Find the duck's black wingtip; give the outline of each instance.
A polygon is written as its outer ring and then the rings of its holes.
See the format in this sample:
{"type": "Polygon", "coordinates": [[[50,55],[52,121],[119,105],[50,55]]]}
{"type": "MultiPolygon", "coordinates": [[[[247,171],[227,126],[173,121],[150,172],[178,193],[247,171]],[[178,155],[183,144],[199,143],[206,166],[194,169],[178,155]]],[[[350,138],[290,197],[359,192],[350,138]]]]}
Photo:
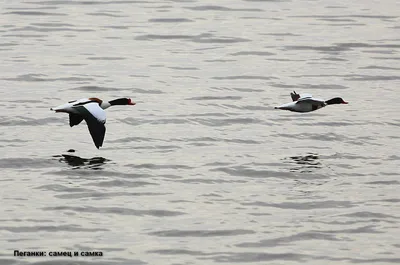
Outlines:
{"type": "Polygon", "coordinates": [[[95,145],[97,149],[101,149],[99,148],[103,146],[101,145],[95,145]]]}

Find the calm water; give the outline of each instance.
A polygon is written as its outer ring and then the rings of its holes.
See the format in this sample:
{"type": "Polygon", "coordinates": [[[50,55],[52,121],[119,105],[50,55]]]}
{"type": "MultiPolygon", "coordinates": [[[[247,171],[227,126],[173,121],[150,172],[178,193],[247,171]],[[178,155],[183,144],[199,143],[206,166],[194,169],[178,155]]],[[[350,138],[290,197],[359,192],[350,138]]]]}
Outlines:
{"type": "Polygon", "coordinates": [[[399,132],[400,42],[400,21],[398,1],[286,1],[282,0],[212,1],[108,1],[32,0],[28,1],[2,1],[0,21],[0,82],[1,86],[0,143],[1,149],[0,264],[220,264],[400,264],[399,132]],[[127,96],[138,102],[135,107],[113,107],[107,111],[107,132],[103,148],[97,151],[84,124],[70,129],[67,115],[53,113],[48,109],[70,100],[86,97],[97,97],[108,100],[127,96]],[[312,113],[302,114],[273,110],[274,106],[289,102],[291,90],[327,99],[340,95],[351,104],[330,106],[312,113]],[[13,257],[13,251],[102,251],[104,257],[13,257]]]}

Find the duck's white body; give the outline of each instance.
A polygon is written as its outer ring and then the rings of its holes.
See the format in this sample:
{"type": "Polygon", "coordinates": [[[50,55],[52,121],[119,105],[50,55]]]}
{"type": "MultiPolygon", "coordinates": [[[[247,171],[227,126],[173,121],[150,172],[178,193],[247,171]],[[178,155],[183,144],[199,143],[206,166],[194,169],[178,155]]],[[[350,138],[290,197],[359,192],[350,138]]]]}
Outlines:
{"type": "Polygon", "coordinates": [[[343,101],[344,100],[340,98],[336,98],[326,101],[322,99],[315,98],[310,94],[302,94],[300,95],[295,92],[290,94],[291,95],[293,102],[287,103],[274,108],[276,109],[287,110],[295,112],[310,112],[324,107],[331,104],[347,104],[347,102],[343,101]]]}
{"type": "Polygon", "coordinates": [[[77,125],[84,120],[85,120],[88,126],[91,135],[96,147],[98,148],[102,146],[104,139],[106,130],[105,126],[106,118],[106,114],[104,110],[113,105],[136,105],[131,100],[127,98],[123,98],[115,100],[108,102],[103,101],[97,98],[82,98],[84,99],[75,100],[51,109],[57,112],[64,112],[69,114],[69,123],[71,127],[77,125]]]}

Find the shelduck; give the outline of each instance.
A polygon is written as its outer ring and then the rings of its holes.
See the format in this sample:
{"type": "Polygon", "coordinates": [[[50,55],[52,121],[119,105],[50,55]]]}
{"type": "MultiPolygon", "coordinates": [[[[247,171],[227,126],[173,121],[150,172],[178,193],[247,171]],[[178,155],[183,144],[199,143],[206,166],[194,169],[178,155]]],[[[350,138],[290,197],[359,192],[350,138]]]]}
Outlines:
{"type": "Polygon", "coordinates": [[[98,98],[83,98],[85,99],[74,100],[67,103],[54,108],[49,109],[58,112],[64,112],[69,114],[69,123],[70,127],[77,125],[83,121],[81,120],[85,120],[88,126],[89,131],[91,135],[96,148],[98,148],[102,146],[104,139],[106,130],[105,126],[106,118],[106,114],[104,110],[111,106],[120,105],[136,105],[130,98],[121,98],[109,101],[104,101],[98,98]]]}
{"type": "Polygon", "coordinates": [[[310,112],[319,109],[328,105],[339,104],[348,104],[348,102],[345,102],[342,98],[338,97],[333,98],[329,100],[318,99],[314,98],[311,94],[297,94],[294,90],[291,94],[292,102],[276,107],[274,108],[276,109],[287,110],[295,112],[310,112]]]}

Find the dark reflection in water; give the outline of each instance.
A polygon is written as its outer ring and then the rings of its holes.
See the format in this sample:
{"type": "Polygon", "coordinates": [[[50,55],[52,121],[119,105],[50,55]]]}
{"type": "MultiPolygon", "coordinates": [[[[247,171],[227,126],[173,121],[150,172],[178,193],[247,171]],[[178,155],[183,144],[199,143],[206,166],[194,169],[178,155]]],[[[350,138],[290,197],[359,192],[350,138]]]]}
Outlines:
{"type": "Polygon", "coordinates": [[[318,154],[308,153],[310,154],[308,154],[304,156],[293,156],[286,159],[291,163],[297,164],[296,165],[296,166],[289,169],[293,172],[308,173],[312,172],[315,169],[322,168],[322,164],[319,162],[319,158],[318,154]]]}
{"type": "Polygon", "coordinates": [[[95,170],[100,170],[105,163],[110,161],[112,161],[102,157],[84,158],[78,156],[72,155],[63,154],[59,155],[56,155],[52,157],[59,158],[59,162],[64,163],[66,163],[75,169],[81,168],[83,167],[95,170]]]}

